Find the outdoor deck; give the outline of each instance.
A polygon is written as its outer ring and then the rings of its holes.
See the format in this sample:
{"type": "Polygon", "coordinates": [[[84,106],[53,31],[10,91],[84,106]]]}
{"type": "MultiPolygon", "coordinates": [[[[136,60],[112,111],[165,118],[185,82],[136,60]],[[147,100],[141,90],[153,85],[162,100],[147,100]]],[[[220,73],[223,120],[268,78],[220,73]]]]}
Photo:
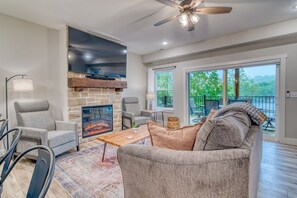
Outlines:
{"type": "MultiPolygon", "coordinates": [[[[237,98],[233,97],[229,97],[227,98],[228,104],[236,102],[247,102],[252,104],[258,108],[264,113],[266,114],[268,118],[266,122],[263,124],[264,134],[265,136],[274,137],[275,135],[275,129],[276,107],[276,97],[274,96],[241,96],[237,98]]],[[[212,108],[217,109],[223,107],[223,100],[221,96],[207,96],[203,95],[205,96],[191,96],[189,100],[193,99],[194,104],[190,105],[190,124],[194,123],[199,122],[200,118],[207,115],[210,109],[212,108]],[[207,101],[217,101],[217,103],[212,103],[218,105],[214,106],[208,106],[206,105],[207,101]]]]}

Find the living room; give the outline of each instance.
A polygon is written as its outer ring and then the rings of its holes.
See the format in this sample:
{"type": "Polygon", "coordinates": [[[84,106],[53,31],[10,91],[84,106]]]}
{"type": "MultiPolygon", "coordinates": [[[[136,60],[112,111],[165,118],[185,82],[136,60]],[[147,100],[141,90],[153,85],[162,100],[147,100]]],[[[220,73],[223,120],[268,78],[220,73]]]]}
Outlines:
{"type": "MultiPolygon", "coordinates": [[[[133,0],[124,2],[120,1],[113,3],[101,1],[82,2],[52,1],[38,1],[20,2],[5,0],[0,3],[0,44],[0,89],[1,93],[0,102],[0,112],[3,119],[8,106],[9,125],[10,129],[18,125],[14,103],[15,101],[37,99],[48,100],[53,118],[59,120],[81,122],[81,117],[71,117],[69,110],[70,97],[68,83],[69,76],[68,65],[68,26],[120,44],[127,46],[127,77],[123,81],[127,82],[127,88],[117,91],[112,91],[113,95],[109,97],[107,101],[101,100],[98,105],[115,103],[113,111],[120,115],[122,110],[121,100],[126,97],[138,97],[140,109],[148,109],[147,93],[156,91],[155,80],[156,71],[171,70],[173,77],[172,88],[173,106],[164,110],[164,125],[167,126],[168,117],[178,117],[180,126],[189,125],[190,115],[187,78],[188,73],[239,67],[243,67],[273,63],[277,63],[277,104],[275,109],[277,120],[274,124],[277,137],[271,142],[264,142],[263,157],[262,164],[265,168],[261,174],[276,174],[276,179],[272,176],[262,178],[264,182],[275,179],[273,183],[260,185],[258,197],[296,197],[297,191],[296,181],[291,178],[296,172],[297,134],[295,124],[297,113],[296,99],[289,94],[297,91],[296,69],[297,31],[297,10],[293,8],[297,2],[292,0],[284,2],[272,1],[206,1],[199,6],[204,7],[223,6],[232,8],[231,13],[219,15],[211,15],[199,14],[200,19],[192,32],[182,28],[178,18],[155,28],[154,24],[179,12],[176,8],[166,5],[160,1],[133,0]],[[8,81],[8,102],[5,101],[5,78],[24,73],[26,78],[32,79],[34,84],[34,90],[27,92],[15,92],[12,87],[12,83],[8,81]],[[278,152],[289,151],[286,155],[291,157],[285,160],[291,168],[282,172],[278,172],[280,168],[271,168],[280,164],[269,160],[269,156],[278,161],[283,159],[276,156],[270,156],[270,151],[278,152]],[[281,174],[290,178],[286,181],[282,180],[281,174]],[[280,11],[275,13],[276,8],[280,11]],[[273,171],[267,172],[269,168],[273,171]]],[[[96,180],[96,176],[100,178],[94,184],[102,183],[102,189],[109,193],[106,197],[123,197],[125,193],[119,194],[118,186],[122,185],[120,168],[117,163],[116,149],[107,145],[105,166],[112,166],[112,171],[108,173],[108,168],[100,170],[89,179],[96,180]]],[[[61,184],[63,174],[67,171],[62,171],[56,168],[56,174],[47,195],[49,197],[77,197],[73,185],[71,193],[66,187],[68,183],[61,184]]],[[[64,158],[97,147],[100,143],[95,136],[88,138],[81,138],[81,125],[79,125],[79,138],[81,149],[77,152],[74,147],[70,152],[61,155],[64,160],[60,168],[68,163],[74,163],[75,157],[66,162],[64,158]]],[[[13,177],[24,174],[26,178],[20,178],[17,183],[29,183],[30,176],[24,173],[27,164],[33,170],[32,162],[24,162],[13,177]]],[[[114,121],[114,132],[122,130],[121,120],[114,121]]],[[[100,152],[92,151],[101,163],[103,143],[100,152]]],[[[4,188],[4,196],[15,191],[15,188],[4,188]]],[[[25,196],[29,184],[19,187],[25,196]]],[[[90,105],[95,102],[89,102],[80,106],[90,105]]],[[[93,197],[92,191],[85,196],[93,197]]],[[[158,106],[155,98],[153,108],[158,106]]],[[[103,198],[107,194],[96,195],[103,198]]],[[[82,170],[77,168],[78,175],[82,170]]],[[[75,93],[82,94],[78,89],[75,93]]],[[[172,1],[178,4],[182,1],[172,1]]],[[[9,185],[14,186],[12,181],[9,185]]]]}

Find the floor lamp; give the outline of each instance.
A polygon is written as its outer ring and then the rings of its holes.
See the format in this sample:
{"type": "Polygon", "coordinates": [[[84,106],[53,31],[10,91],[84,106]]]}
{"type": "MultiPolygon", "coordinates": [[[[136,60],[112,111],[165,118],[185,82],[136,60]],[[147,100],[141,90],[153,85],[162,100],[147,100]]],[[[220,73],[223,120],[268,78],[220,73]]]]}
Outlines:
{"type": "MultiPolygon", "coordinates": [[[[23,74],[19,74],[12,76],[8,78],[5,78],[5,96],[6,114],[6,119],[8,119],[8,83],[11,79],[12,80],[13,88],[14,91],[19,92],[23,92],[32,91],[33,89],[33,83],[32,79],[24,78],[27,75],[23,74]],[[17,77],[22,77],[20,78],[15,78],[17,77]]],[[[9,150],[9,136],[7,136],[7,147],[9,150]]],[[[8,131],[8,124],[6,127],[6,131],[8,131]]]]}

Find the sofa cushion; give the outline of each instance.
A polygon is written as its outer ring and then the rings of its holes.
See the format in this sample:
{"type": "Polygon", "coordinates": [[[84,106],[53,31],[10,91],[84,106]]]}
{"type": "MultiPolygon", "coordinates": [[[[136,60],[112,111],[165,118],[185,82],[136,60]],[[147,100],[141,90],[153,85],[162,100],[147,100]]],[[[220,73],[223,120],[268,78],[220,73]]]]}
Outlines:
{"type": "Polygon", "coordinates": [[[55,130],[55,122],[50,112],[51,111],[35,111],[37,112],[32,112],[20,113],[18,122],[19,126],[29,127],[36,128],[45,129],[49,131],[51,130],[55,130]]]}
{"type": "Polygon", "coordinates": [[[160,126],[153,122],[148,122],[148,129],[150,134],[151,140],[153,146],[161,148],[165,148],[177,150],[193,150],[194,142],[195,142],[195,138],[202,124],[203,123],[199,123],[193,126],[188,126],[178,129],[168,129],[160,126]]]}
{"type": "Polygon", "coordinates": [[[49,131],[48,134],[48,143],[49,147],[53,148],[69,142],[77,140],[76,139],[76,135],[74,131],[70,131],[59,130],[55,131],[49,131]]]}
{"type": "Polygon", "coordinates": [[[193,150],[203,151],[204,150],[216,150],[233,148],[237,148],[241,146],[243,142],[245,137],[248,132],[251,125],[251,121],[246,113],[241,111],[230,111],[222,116],[215,118],[213,118],[204,123],[199,132],[199,135],[197,135],[195,144],[193,150]]]}

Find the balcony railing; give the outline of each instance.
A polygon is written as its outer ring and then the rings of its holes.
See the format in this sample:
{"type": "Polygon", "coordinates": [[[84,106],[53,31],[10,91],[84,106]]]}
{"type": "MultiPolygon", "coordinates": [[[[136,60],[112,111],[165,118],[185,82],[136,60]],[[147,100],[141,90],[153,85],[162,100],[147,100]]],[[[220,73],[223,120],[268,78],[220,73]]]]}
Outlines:
{"type": "Polygon", "coordinates": [[[172,108],[173,106],[173,102],[172,91],[157,91],[157,107],[166,108],[172,108]]]}
{"type": "MultiPolygon", "coordinates": [[[[229,97],[228,96],[227,101],[245,101],[245,100],[252,104],[258,108],[270,118],[275,119],[276,107],[276,97],[274,96],[241,96],[237,98],[233,97],[229,97]]],[[[222,105],[223,107],[223,98],[220,96],[207,96],[203,95],[205,96],[191,96],[189,97],[194,98],[195,104],[198,109],[200,106],[201,112],[204,116],[205,114],[203,108],[205,104],[205,100],[218,100],[221,107],[222,105]]]]}
{"type": "MultiPolygon", "coordinates": [[[[237,101],[235,100],[241,101],[245,100],[252,104],[258,108],[270,118],[275,120],[276,108],[276,97],[274,96],[241,96],[236,99],[235,97],[229,97],[228,96],[227,101],[237,101]]],[[[223,105],[223,100],[222,96],[207,96],[203,95],[201,96],[190,96],[190,98],[193,98],[196,106],[201,112],[201,115],[205,115],[205,100],[218,100],[221,108],[223,105]]],[[[171,108],[173,107],[173,101],[172,92],[167,90],[165,94],[163,90],[161,93],[158,93],[157,98],[157,103],[158,107],[171,108]]]]}

